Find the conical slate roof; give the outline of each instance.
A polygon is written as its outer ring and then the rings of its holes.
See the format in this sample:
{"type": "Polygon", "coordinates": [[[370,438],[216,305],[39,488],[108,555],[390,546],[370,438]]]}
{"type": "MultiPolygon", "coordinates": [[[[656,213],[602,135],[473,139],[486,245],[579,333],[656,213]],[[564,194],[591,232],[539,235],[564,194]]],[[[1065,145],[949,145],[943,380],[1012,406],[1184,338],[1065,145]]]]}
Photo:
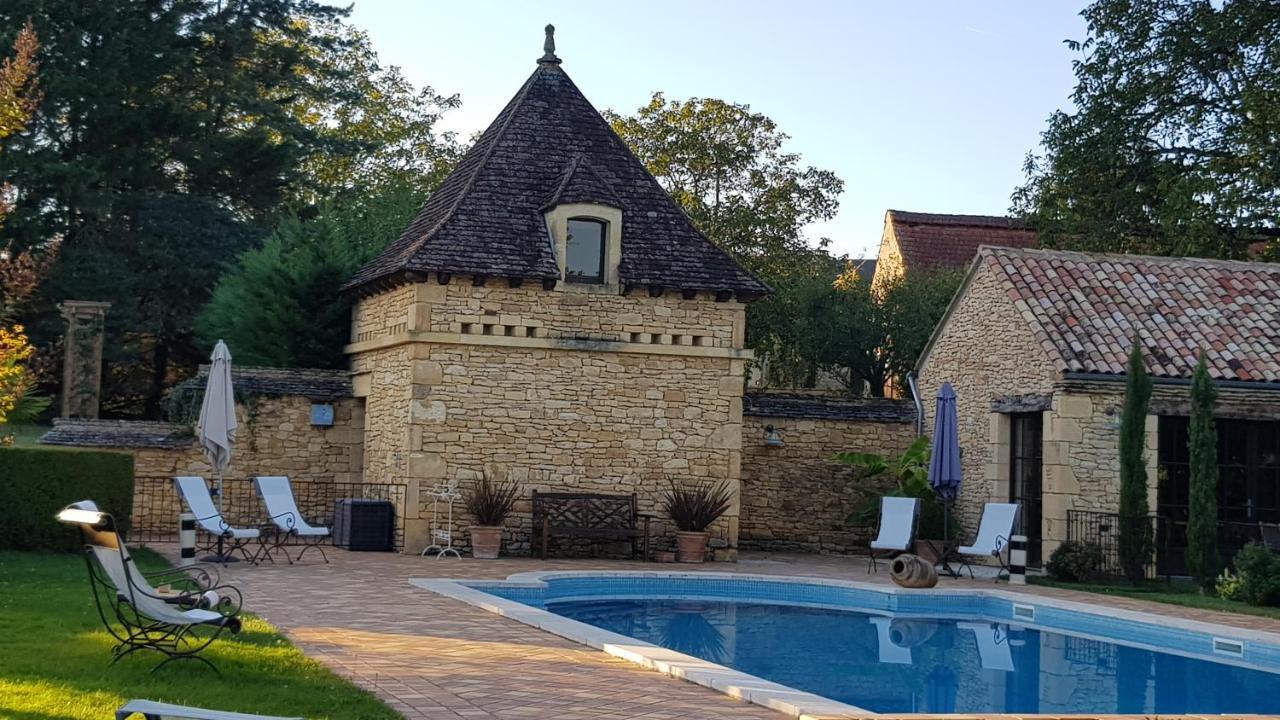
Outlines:
{"type": "Polygon", "coordinates": [[[414,273],[442,272],[549,281],[560,277],[543,213],[550,206],[572,202],[588,202],[618,207],[623,211],[620,279],[625,285],[672,289],[732,292],[747,300],[767,293],[770,289],[699,232],[683,212],[577,88],[549,49],[531,76],[426,203],[399,239],[354,275],[345,289],[373,293],[414,273]]]}

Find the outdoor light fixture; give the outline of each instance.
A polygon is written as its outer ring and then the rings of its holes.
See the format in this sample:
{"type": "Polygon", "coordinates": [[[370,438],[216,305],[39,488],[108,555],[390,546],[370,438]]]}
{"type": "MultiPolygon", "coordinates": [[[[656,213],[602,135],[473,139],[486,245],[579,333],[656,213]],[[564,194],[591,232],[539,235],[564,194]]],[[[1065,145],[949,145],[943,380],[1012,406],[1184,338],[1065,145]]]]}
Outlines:
{"type": "Polygon", "coordinates": [[[779,432],[773,425],[768,425],[765,427],[764,440],[764,444],[771,446],[781,446],[784,444],[779,432]]]}
{"type": "Polygon", "coordinates": [[[87,510],[68,506],[59,512],[55,518],[61,522],[72,524],[84,524],[97,527],[104,524],[107,516],[104,512],[87,510]]]}
{"type": "Polygon", "coordinates": [[[1113,405],[1107,408],[1105,412],[1106,420],[1103,426],[1110,431],[1118,431],[1121,427],[1121,416],[1117,407],[1113,405]]]}

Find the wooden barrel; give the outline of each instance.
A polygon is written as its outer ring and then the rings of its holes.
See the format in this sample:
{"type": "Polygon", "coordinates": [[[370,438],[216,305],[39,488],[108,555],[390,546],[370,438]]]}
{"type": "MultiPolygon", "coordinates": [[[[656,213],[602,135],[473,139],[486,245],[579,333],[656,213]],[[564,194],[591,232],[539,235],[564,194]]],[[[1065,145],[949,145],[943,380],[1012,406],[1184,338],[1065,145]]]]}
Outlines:
{"type": "Polygon", "coordinates": [[[935,567],[918,556],[909,554],[898,555],[892,562],[890,574],[895,583],[903,587],[914,588],[930,588],[936,586],[938,577],[935,567]]]}

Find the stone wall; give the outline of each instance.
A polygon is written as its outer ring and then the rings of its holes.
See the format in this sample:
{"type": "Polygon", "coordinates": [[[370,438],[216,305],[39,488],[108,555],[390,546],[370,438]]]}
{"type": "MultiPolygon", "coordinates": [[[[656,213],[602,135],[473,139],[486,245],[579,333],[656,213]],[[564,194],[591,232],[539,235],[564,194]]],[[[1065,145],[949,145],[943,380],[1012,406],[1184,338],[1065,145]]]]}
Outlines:
{"type": "Polygon", "coordinates": [[[896,403],[898,416],[892,419],[868,417],[852,413],[840,417],[801,417],[751,414],[744,417],[742,461],[742,510],[740,540],[742,547],[765,550],[834,553],[862,552],[874,531],[874,523],[859,527],[846,524],[847,516],[864,507],[865,499],[884,490],[892,481],[887,478],[868,480],[859,478],[852,468],[831,461],[835,453],[847,450],[890,455],[902,452],[915,438],[914,419],[909,403],[896,403]],[[776,428],[784,444],[777,447],[764,443],[767,425],[776,428]]]}
{"type": "Polygon", "coordinates": [[[943,382],[950,382],[956,390],[959,434],[964,481],[954,514],[970,537],[976,529],[984,503],[1009,501],[1007,435],[1002,446],[998,421],[1002,416],[992,412],[992,402],[1009,396],[1031,393],[1052,394],[1057,374],[1045,350],[1036,342],[1027,324],[1005,294],[998,279],[986,265],[977,267],[967,287],[962,287],[930,350],[920,366],[918,387],[923,402],[926,433],[932,434],[936,395],[943,382]]]}
{"type": "MultiPolygon", "coordinates": [[[[407,550],[414,551],[428,543],[431,487],[454,479],[466,488],[484,474],[517,480],[524,499],[509,524],[508,547],[513,553],[527,550],[531,522],[528,499],[533,490],[580,490],[605,493],[638,493],[641,511],[660,515],[660,500],[668,481],[695,478],[727,481],[736,494],[740,471],[743,372],[750,353],[742,350],[745,317],[742,303],[717,301],[709,294],[606,294],[591,288],[545,290],[535,284],[512,288],[505,280],[478,284],[471,278],[452,280],[433,279],[361,300],[354,313],[352,355],[355,391],[366,399],[366,475],[387,472],[408,484],[407,550]]],[[[715,530],[714,543],[731,548],[737,545],[738,506],[715,530]]],[[[470,519],[460,513],[453,530],[465,528],[470,519]]],[[[660,517],[655,535],[669,533],[660,517]]]]}
{"type": "MultiPolygon", "coordinates": [[[[285,475],[300,483],[357,483],[361,481],[363,420],[362,404],[352,398],[334,400],[334,425],[327,427],[311,425],[311,400],[302,396],[261,397],[237,406],[238,433],[232,464],[224,476],[236,482],[257,475],[285,475]]],[[[133,521],[134,528],[173,528],[179,503],[170,480],[175,475],[197,475],[212,479],[210,468],[196,442],[190,426],[112,421],[59,423],[44,441],[51,444],[118,449],[135,455],[135,491],[133,521]]]]}

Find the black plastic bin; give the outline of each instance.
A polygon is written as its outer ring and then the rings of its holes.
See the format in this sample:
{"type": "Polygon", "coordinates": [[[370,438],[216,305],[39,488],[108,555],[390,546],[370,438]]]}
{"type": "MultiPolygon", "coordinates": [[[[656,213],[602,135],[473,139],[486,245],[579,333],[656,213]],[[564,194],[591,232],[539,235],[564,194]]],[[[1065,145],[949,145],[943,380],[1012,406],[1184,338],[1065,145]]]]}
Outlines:
{"type": "Polygon", "coordinates": [[[336,500],[334,526],[334,545],[353,551],[392,551],[394,547],[395,507],[390,501],[383,500],[350,498],[336,500]]]}

